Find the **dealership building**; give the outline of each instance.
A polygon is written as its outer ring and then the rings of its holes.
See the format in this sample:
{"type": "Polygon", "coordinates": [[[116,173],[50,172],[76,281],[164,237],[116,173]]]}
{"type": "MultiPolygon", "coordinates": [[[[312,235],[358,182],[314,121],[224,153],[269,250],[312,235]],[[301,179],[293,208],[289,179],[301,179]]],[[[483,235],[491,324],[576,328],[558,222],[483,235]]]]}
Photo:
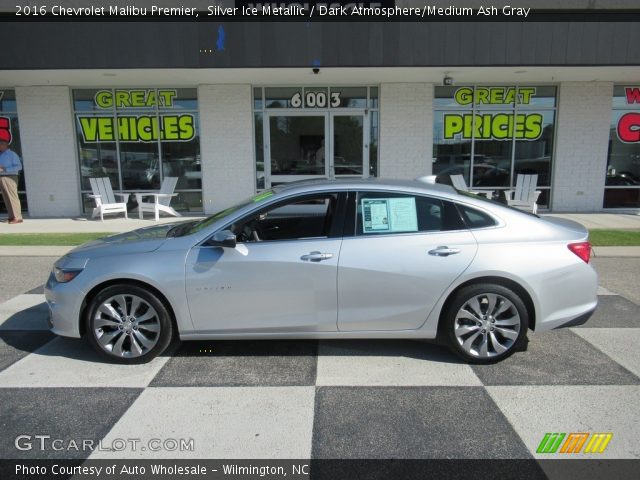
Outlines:
{"type": "Polygon", "coordinates": [[[90,177],[109,177],[115,193],[157,190],[165,177],[179,177],[172,206],[179,211],[212,213],[265,188],[286,182],[314,178],[411,178],[433,174],[446,183],[453,174],[461,174],[473,189],[494,191],[496,198],[515,185],[518,174],[538,174],[539,209],[557,212],[640,211],[640,30],[637,23],[621,21],[593,22],[586,19],[569,22],[252,22],[5,22],[0,29],[0,40],[9,47],[0,58],[0,129],[11,133],[12,147],[24,160],[19,193],[30,216],[75,216],[92,212],[90,177]]]}

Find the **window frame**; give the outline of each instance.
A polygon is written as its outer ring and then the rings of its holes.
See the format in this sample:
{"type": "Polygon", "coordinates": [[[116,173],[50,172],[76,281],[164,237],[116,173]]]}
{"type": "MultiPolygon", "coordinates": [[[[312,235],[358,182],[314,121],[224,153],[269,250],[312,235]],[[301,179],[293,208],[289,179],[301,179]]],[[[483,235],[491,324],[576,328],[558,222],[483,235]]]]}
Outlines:
{"type": "MultiPolygon", "coordinates": [[[[200,159],[200,171],[202,175],[202,155],[200,105],[197,86],[161,86],[153,84],[144,87],[124,86],[74,86],[68,89],[72,115],[74,148],[76,155],[76,167],[78,172],[80,184],[79,192],[81,207],[84,213],[90,213],[90,208],[86,207],[86,197],[93,192],[89,189],[83,188],[83,182],[81,144],[79,140],[78,118],[83,115],[112,118],[117,123],[119,117],[127,116],[127,111],[132,115],[142,114],[149,115],[159,119],[163,115],[169,113],[192,114],[196,121],[195,135],[198,139],[197,155],[200,159]],[[108,108],[95,108],[95,102],[92,110],[76,107],[76,92],[83,91],[110,91],[113,95],[116,90],[155,90],[157,95],[157,90],[193,90],[195,94],[195,108],[188,107],[181,108],[161,106],[157,103],[153,107],[127,108],[112,106],[108,108]]],[[[114,143],[117,166],[118,185],[112,185],[114,192],[127,193],[134,193],[142,191],[146,191],[150,189],[138,189],[124,188],[122,160],[121,155],[121,143],[141,143],[123,141],[116,138],[111,142],[96,142],[96,144],[105,143],[114,143]]],[[[176,188],[175,193],[188,195],[195,194],[199,196],[200,204],[200,210],[192,210],[192,205],[188,206],[188,213],[203,213],[205,205],[203,195],[204,189],[201,182],[201,188],[176,188]]],[[[163,141],[168,143],[172,141],[159,138],[145,143],[155,145],[157,150],[158,167],[160,184],[165,177],[164,168],[165,158],[162,153],[163,141]]]]}
{"type": "Polygon", "coordinates": [[[301,241],[299,242],[312,241],[329,240],[343,237],[343,232],[347,192],[336,190],[327,190],[329,191],[306,192],[302,194],[296,194],[283,198],[262,206],[226,223],[203,241],[201,245],[205,243],[218,232],[224,230],[230,230],[233,225],[239,223],[245,223],[250,219],[269,211],[294,203],[323,196],[336,195],[336,208],[333,220],[329,229],[329,235],[325,237],[304,238],[273,240],[264,240],[253,242],[242,242],[238,241],[238,244],[249,244],[253,245],[268,244],[301,241]]]}
{"type": "MultiPolygon", "coordinates": [[[[552,142],[549,165],[549,186],[538,185],[538,189],[543,191],[546,196],[546,203],[543,209],[551,208],[556,165],[556,155],[559,103],[560,99],[559,85],[555,83],[538,82],[530,83],[515,83],[473,83],[456,85],[452,87],[434,86],[434,104],[432,112],[434,120],[432,154],[435,160],[437,118],[439,114],[452,113],[462,113],[475,115],[482,113],[497,113],[502,110],[514,115],[525,113],[544,113],[553,112],[553,123],[552,142]],[[520,104],[516,102],[512,104],[477,104],[475,100],[475,93],[478,88],[495,88],[493,87],[517,88],[554,88],[554,102],[553,106],[543,104],[541,105],[520,104]],[[465,87],[472,89],[473,101],[468,105],[459,105],[455,104],[443,105],[436,105],[436,98],[445,98],[436,96],[436,89],[445,89],[450,88],[454,94],[457,89],[465,87]]],[[[517,145],[516,133],[514,128],[513,136],[509,139],[510,145],[509,173],[510,179],[510,186],[473,186],[474,180],[474,168],[476,164],[476,144],[483,141],[475,138],[475,132],[469,142],[470,146],[469,157],[469,178],[465,176],[465,180],[473,190],[492,190],[500,195],[504,191],[514,189],[516,181],[517,145]]],[[[454,100],[453,96],[449,99],[454,100]]]]}
{"type": "Polygon", "coordinates": [[[500,222],[491,214],[485,210],[471,205],[459,202],[453,202],[458,214],[466,226],[468,230],[473,231],[481,230],[490,229],[496,228],[500,226],[500,222]],[[466,208],[477,211],[484,215],[488,217],[493,221],[492,225],[483,226],[479,227],[472,227],[467,220],[466,216],[462,209],[466,208]]]}
{"type": "MultiPolygon", "coordinates": [[[[23,213],[28,213],[28,202],[25,173],[24,168],[24,159],[22,150],[23,148],[20,132],[20,120],[17,107],[18,102],[15,93],[15,87],[7,88],[0,86],[0,91],[3,94],[2,99],[7,92],[11,92],[12,100],[15,106],[15,109],[4,109],[3,103],[0,103],[0,117],[9,117],[11,125],[12,141],[9,147],[13,151],[19,156],[23,167],[18,176],[18,190],[17,192],[20,200],[21,208],[23,213]],[[15,119],[18,126],[16,136],[16,130],[11,119],[15,119]],[[19,146],[18,150],[15,148],[16,142],[19,146]]],[[[5,211],[7,210],[7,206],[3,198],[1,201],[5,211]]]]}
{"type": "MultiPolygon", "coordinates": [[[[617,122],[614,120],[620,112],[627,112],[640,113],[640,104],[630,104],[626,102],[625,88],[638,88],[638,85],[631,82],[623,84],[615,84],[612,93],[612,106],[609,127],[609,131],[608,148],[606,160],[602,207],[604,211],[638,211],[640,208],[640,185],[609,185],[607,184],[613,153],[614,141],[621,141],[617,138],[617,122]],[[627,190],[638,193],[638,200],[637,205],[619,206],[606,206],[608,202],[608,191],[613,192],[627,190]]],[[[632,143],[631,149],[637,148],[640,156],[640,143],[632,143]]]]}
{"type": "Polygon", "coordinates": [[[399,190],[359,189],[349,191],[348,203],[345,212],[343,238],[386,238],[398,236],[417,235],[430,235],[470,231],[461,215],[459,210],[456,206],[457,201],[444,197],[423,193],[410,192],[399,190]],[[453,210],[457,215],[459,224],[462,228],[447,230],[430,230],[410,232],[374,233],[366,233],[358,234],[357,229],[357,204],[361,193],[373,193],[381,195],[401,195],[426,198],[450,203],[453,210]]]}

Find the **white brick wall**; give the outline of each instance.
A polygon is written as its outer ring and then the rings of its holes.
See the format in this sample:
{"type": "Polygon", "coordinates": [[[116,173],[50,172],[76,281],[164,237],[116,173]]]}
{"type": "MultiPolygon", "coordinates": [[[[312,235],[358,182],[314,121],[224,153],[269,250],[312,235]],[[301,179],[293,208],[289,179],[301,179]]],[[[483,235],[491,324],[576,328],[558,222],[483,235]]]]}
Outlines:
{"type": "Polygon", "coordinates": [[[62,86],[42,86],[40,87],[16,87],[16,95],[27,196],[30,216],[66,216],[79,215],[81,211],[79,174],[69,88],[62,86]]]}
{"type": "Polygon", "coordinates": [[[382,83],[380,94],[380,159],[379,176],[389,178],[411,178],[432,173],[433,103],[433,85],[428,83],[382,83]]]}
{"type": "Polygon", "coordinates": [[[255,179],[252,101],[250,85],[202,85],[197,88],[200,116],[200,143],[202,163],[204,209],[206,213],[214,213],[231,205],[255,192],[255,179]]]}
{"type": "Polygon", "coordinates": [[[597,211],[602,209],[612,104],[613,83],[604,82],[565,82],[560,85],[554,169],[552,209],[556,211],[597,211]]]}

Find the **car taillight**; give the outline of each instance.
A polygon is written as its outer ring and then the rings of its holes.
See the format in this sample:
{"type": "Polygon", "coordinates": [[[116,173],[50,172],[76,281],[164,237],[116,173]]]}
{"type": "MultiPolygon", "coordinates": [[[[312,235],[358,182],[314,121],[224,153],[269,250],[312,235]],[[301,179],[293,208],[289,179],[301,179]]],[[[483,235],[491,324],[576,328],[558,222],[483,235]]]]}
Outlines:
{"type": "Polygon", "coordinates": [[[585,262],[589,264],[591,252],[591,244],[588,242],[581,242],[579,243],[574,243],[568,244],[568,248],[576,255],[585,262]]]}

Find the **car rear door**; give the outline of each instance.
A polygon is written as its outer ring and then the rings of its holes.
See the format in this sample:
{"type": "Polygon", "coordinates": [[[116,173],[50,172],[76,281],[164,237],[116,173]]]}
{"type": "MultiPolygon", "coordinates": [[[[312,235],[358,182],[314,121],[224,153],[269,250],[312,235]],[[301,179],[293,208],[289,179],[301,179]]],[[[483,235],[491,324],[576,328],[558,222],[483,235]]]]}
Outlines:
{"type": "Polygon", "coordinates": [[[350,195],[350,207],[338,267],[338,329],[342,331],[405,330],[416,329],[423,325],[433,307],[447,287],[469,266],[477,251],[477,244],[474,237],[464,224],[452,202],[429,196],[381,191],[361,191],[350,195]]]}

